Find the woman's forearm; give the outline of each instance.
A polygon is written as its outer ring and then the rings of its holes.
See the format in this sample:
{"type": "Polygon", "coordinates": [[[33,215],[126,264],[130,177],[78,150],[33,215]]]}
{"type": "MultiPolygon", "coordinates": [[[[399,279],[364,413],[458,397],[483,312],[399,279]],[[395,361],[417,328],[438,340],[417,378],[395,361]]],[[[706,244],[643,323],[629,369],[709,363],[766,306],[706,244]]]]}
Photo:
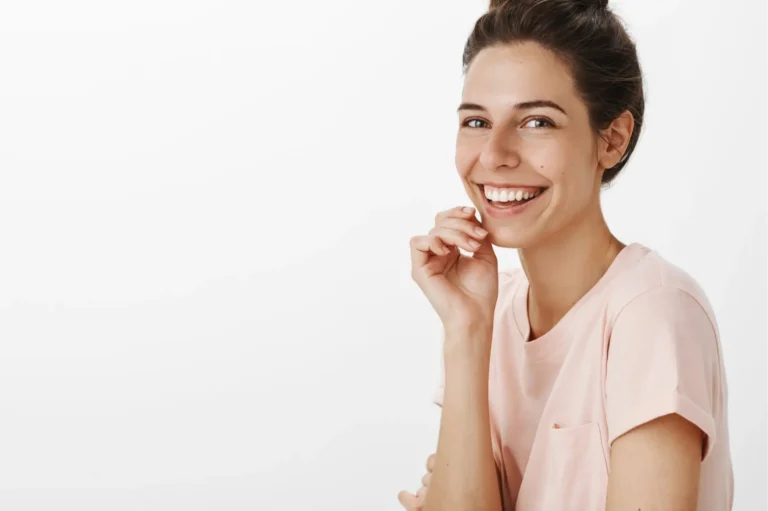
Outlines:
{"type": "Polygon", "coordinates": [[[423,511],[502,511],[497,471],[492,449],[488,395],[489,367],[491,334],[489,329],[476,329],[461,333],[446,333],[444,357],[445,365],[445,382],[440,430],[434,468],[423,511]]]}

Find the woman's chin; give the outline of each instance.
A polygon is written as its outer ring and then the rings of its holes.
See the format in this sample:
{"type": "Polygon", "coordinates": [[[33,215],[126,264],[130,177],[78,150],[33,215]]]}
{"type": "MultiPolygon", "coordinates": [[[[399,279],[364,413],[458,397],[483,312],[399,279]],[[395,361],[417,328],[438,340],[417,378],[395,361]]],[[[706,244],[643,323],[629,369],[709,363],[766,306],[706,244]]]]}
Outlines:
{"type": "Polygon", "coordinates": [[[530,246],[533,244],[534,240],[530,233],[523,233],[518,230],[512,231],[512,229],[495,226],[493,228],[489,228],[489,240],[493,246],[502,248],[517,249],[525,248],[530,246]]]}

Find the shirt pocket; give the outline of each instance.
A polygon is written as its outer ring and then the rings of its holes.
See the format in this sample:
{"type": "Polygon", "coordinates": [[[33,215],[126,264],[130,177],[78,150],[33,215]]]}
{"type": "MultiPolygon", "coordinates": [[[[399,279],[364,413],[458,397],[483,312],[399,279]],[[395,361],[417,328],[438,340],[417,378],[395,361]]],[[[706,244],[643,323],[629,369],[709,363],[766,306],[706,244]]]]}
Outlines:
{"type": "Polygon", "coordinates": [[[573,511],[604,511],[608,477],[608,470],[600,427],[597,422],[589,422],[581,425],[571,426],[555,423],[549,428],[547,439],[544,499],[543,510],[573,511]]]}

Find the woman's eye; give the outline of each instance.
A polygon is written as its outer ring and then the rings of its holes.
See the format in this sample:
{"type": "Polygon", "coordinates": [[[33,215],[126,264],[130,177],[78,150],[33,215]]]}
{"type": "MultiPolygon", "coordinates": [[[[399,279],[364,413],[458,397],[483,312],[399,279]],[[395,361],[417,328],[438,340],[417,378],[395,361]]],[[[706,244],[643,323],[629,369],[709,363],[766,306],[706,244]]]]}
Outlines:
{"type": "Polygon", "coordinates": [[[479,128],[484,127],[484,126],[477,124],[480,123],[484,125],[488,124],[486,123],[480,119],[469,119],[465,121],[464,120],[463,126],[473,128],[479,128]]]}
{"type": "Polygon", "coordinates": [[[547,128],[554,127],[553,123],[545,118],[535,118],[529,120],[525,125],[525,127],[536,128],[534,129],[547,128]]]}

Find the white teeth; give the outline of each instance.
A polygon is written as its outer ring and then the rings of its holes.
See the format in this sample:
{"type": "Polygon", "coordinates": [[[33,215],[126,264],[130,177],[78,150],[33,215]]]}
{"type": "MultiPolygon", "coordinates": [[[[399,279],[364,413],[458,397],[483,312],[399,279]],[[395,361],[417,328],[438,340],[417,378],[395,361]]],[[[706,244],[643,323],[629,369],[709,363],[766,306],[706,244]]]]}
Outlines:
{"type": "Polygon", "coordinates": [[[502,189],[484,186],[484,192],[487,199],[496,202],[502,202],[519,201],[531,199],[539,195],[544,190],[538,189],[535,191],[531,191],[511,188],[507,189],[502,189]]]}

